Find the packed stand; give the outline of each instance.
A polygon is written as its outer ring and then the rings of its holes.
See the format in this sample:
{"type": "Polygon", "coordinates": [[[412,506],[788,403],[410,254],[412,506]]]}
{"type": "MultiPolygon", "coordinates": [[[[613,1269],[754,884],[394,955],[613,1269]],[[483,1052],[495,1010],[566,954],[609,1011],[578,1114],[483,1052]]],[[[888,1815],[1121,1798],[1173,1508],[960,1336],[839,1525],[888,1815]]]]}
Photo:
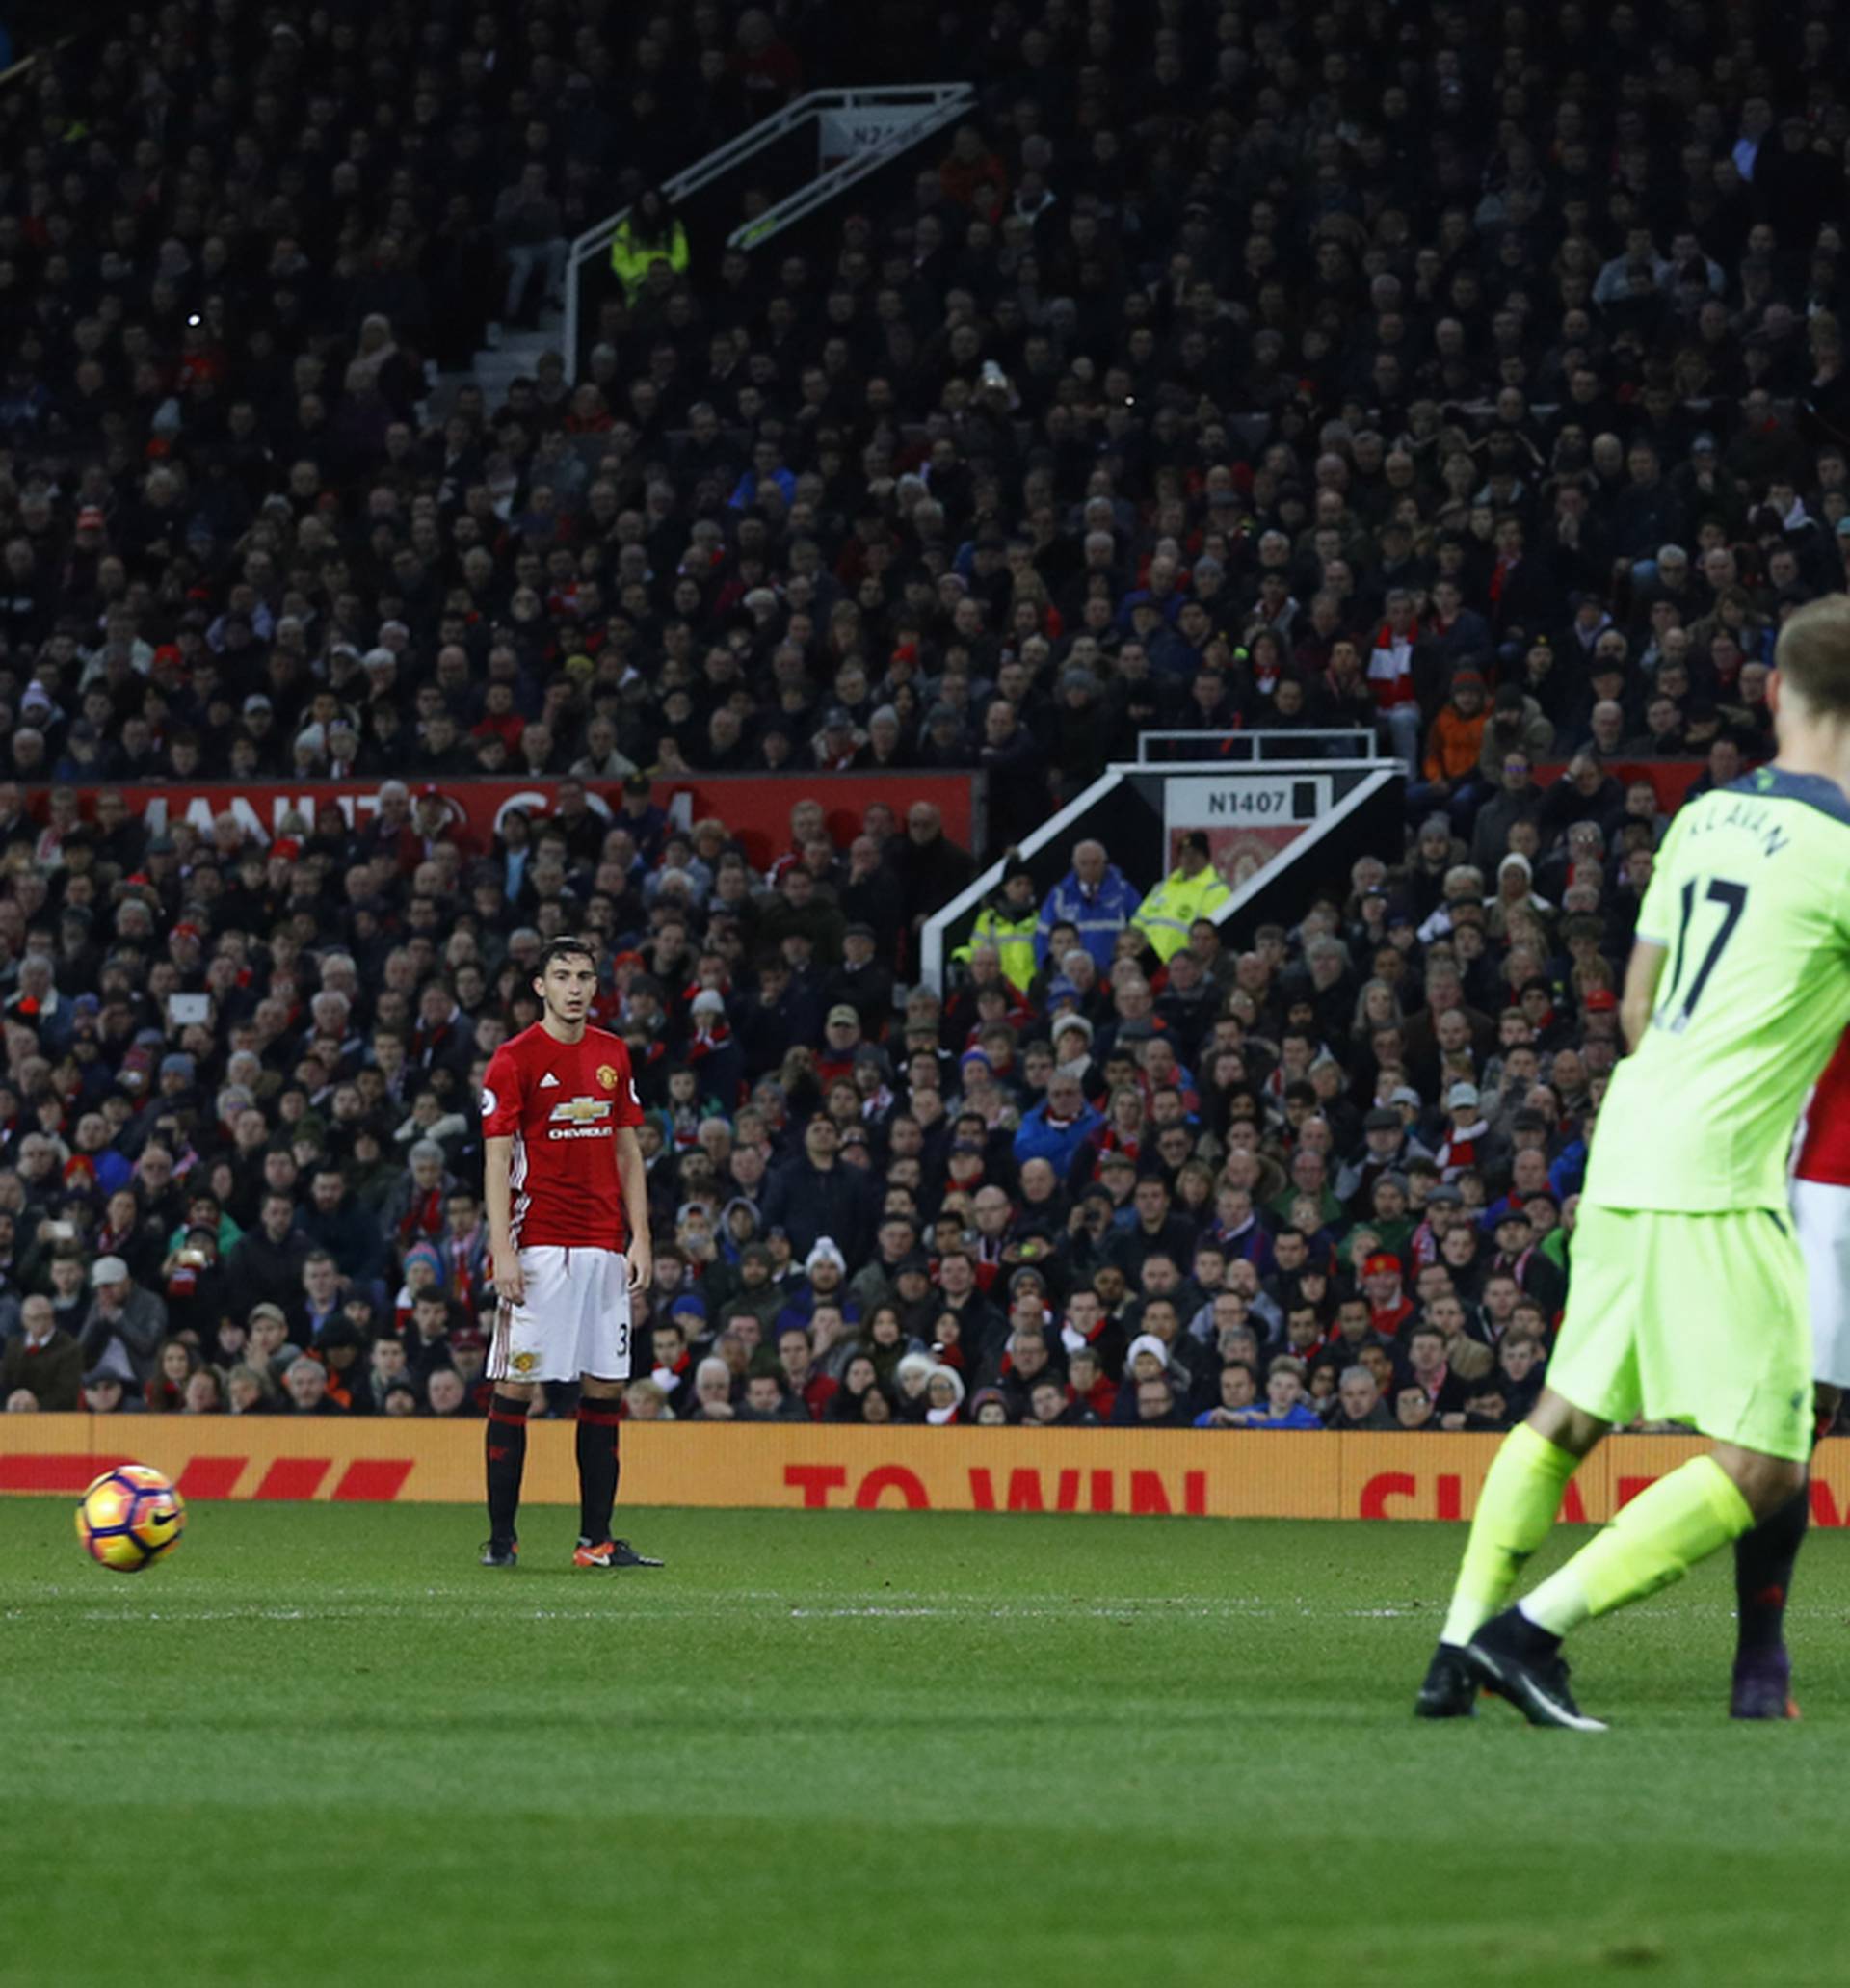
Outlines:
{"type": "Polygon", "coordinates": [[[681,834],[635,781],[614,824],[570,806],[476,851],[450,816],[422,825],[402,782],[357,831],[332,807],[265,850],[231,816],[151,834],[105,788],[90,825],[58,788],[44,828],[0,786],[0,842],[12,882],[0,916],[11,958],[0,1205],[0,1393],[9,1409],[464,1416],[480,1412],[494,1301],[481,1202],[479,1093],[489,1055],[540,1014],[529,968],[547,937],[591,933],[610,971],[595,1019],[623,1036],[640,1078],[656,1250],[631,1416],[1282,1428],[1500,1426],[1534,1394],[1565,1284],[1567,1240],[1588,1129],[1617,1049],[1607,934],[1622,931],[1655,822],[1608,893],[1575,833],[1559,849],[1575,911],[1485,894],[1442,817],[1431,819],[1399,870],[1364,858],[1346,890],[1236,955],[1221,949],[1206,836],[1185,837],[1176,870],[1141,892],[1091,839],[1045,896],[1013,861],[974,928],[952,994],[894,990],[900,938],[972,871],[930,805],[873,807],[846,853],[830,844],[813,798],[793,808],[789,849],[758,878],[715,819],[681,834]]]}
{"type": "Polygon", "coordinates": [[[1618,1038],[1614,989],[1668,805],[1639,758],[1724,783],[1767,750],[1769,646],[1790,604],[1843,584],[1850,544],[1840,317],[1844,48],[1832,17],[1448,11],[942,10],[950,74],[981,47],[981,110],[900,198],[846,216],[827,251],[717,254],[646,199],[596,292],[579,383],[554,358],[491,409],[473,388],[431,419],[430,379],[555,285],[562,240],[825,71],[820,9],[703,6],[615,31],[597,9],[484,10],[467,21],[181,9],[0,91],[4,709],[0,1216],[0,1393],[10,1408],[465,1415],[479,1410],[487,1283],[474,1100],[488,1053],[536,1014],[522,964],[561,930],[607,941],[606,1004],[644,1075],[659,1247],[634,1416],[1499,1428],[1534,1395],[1563,1293],[1575,1184],[1618,1038]],[[1408,840],[1240,951],[1220,948],[1199,851],[1168,877],[1126,877],[1093,844],[1049,894],[1011,864],[942,997],[910,985],[917,925],[1147,728],[1229,730],[1370,726],[1410,769],[1408,840]],[[846,849],[806,802],[776,864],[754,873],[721,822],[671,833],[656,794],[685,769],[899,775],[846,849]],[[233,818],[150,836],[120,790],[218,776],[383,782],[382,810],[357,832],[331,804],[267,847],[233,818]],[[500,772],[562,778],[555,809],[476,849],[425,785],[500,772]],[[987,770],[995,848],[957,850],[906,772],[987,770]]]}

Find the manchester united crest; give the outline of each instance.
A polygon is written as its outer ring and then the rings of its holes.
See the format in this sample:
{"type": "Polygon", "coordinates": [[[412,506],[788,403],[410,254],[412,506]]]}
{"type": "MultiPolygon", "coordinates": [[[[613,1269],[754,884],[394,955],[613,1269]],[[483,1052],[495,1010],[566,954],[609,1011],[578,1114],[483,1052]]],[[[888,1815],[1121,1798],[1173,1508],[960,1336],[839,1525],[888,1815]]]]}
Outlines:
{"type": "Polygon", "coordinates": [[[600,1065],[596,1073],[597,1079],[601,1087],[608,1091],[614,1090],[618,1082],[619,1074],[615,1067],[605,1063],[605,1065],[600,1065]]]}

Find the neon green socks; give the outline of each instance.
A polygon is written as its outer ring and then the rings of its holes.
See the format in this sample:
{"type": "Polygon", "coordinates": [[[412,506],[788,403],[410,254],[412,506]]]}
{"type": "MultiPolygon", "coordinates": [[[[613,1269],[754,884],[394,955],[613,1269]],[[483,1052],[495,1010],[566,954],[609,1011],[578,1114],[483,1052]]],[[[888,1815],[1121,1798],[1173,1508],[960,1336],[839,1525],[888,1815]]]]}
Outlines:
{"type": "Polygon", "coordinates": [[[1440,1641],[1459,1647],[1468,1642],[1481,1624],[1505,1605],[1521,1568],[1551,1530],[1565,1488],[1580,1460],[1522,1423],[1506,1436],[1484,1481],[1440,1641]]]}
{"type": "Polygon", "coordinates": [[[1697,1457],[1650,1486],[1567,1564],[1544,1581],[1520,1604],[1522,1614],[1539,1627],[1561,1637],[1587,1619],[1603,1615],[1671,1585],[1702,1559],[1747,1531],[1755,1521],[1744,1496],[1710,1456],[1697,1457]]]}

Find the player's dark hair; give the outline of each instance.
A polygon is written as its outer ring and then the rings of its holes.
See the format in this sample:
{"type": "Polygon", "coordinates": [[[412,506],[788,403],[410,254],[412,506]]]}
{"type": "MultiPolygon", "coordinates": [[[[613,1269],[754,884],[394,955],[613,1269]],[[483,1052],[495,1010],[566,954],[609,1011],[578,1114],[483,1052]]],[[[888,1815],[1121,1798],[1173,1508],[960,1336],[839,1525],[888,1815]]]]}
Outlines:
{"type": "Polygon", "coordinates": [[[596,953],[593,942],[574,936],[561,935],[550,941],[543,947],[534,964],[533,977],[542,980],[555,959],[583,958],[590,962],[595,969],[596,965],[596,953]]]}
{"type": "Polygon", "coordinates": [[[1775,662],[1783,678],[1814,713],[1841,719],[1850,718],[1850,596],[1838,592],[1802,605],[1789,616],[1776,640],[1775,662]]]}

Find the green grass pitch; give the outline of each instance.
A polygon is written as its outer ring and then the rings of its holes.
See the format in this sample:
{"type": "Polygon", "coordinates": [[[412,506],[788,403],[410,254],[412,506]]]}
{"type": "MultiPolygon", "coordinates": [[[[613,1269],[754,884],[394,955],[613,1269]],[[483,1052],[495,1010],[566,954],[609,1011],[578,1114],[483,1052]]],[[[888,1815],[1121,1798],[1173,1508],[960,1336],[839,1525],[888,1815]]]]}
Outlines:
{"type": "Polygon", "coordinates": [[[848,1514],[632,1512],[627,1529],[670,1567],[611,1577],[569,1569],[570,1514],[529,1513],[525,1564],[511,1576],[477,1569],[478,1517],[463,1508],[203,1505],[172,1563],[124,1578],[82,1561],[65,1500],[0,1500],[0,1979],[8,1988],[583,1983],[1322,1984],[1839,1982],[1845,1744],[1850,1737],[1850,1540],[1812,1535],[1792,1619],[1805,1723],[1742,1729],[1724,1717],[1731,1598],[1724,1566],[1577,1640],[1582,1703],[1617,1723],[1604,1739],[1530,1732],[1498,1705],[1459,1726],[1417,1726],[1409,1710],[1464,1533],[1456,1527],[848,1514]]]}

